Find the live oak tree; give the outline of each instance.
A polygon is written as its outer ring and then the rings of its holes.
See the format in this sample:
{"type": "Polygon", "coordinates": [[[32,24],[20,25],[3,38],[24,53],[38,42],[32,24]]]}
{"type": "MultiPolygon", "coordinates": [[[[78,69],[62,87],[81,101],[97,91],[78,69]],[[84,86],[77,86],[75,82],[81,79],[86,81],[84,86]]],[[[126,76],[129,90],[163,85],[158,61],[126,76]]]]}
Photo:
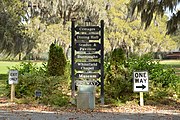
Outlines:
{"type": "Polygon", "coordinates": [[[1,41],[0,46],[0,52],[6,54],[7,56],[9,55],[13,55],[15,56],[23,51],[24,51],[27,53],[31,50],[33,45],[33,41],[29,36],[24,33],[25,28],[23,24],[22,25],[22,20],[25,16],[25,12],[22,9],[24,5],[20,0],[11,0],[13,1],[7,0],[1,0],[0,3],[0,41],[1,41]]]}
{"type": "MultiPolygon", "coordinates": [[[[70,23],[71,19],[76,19],[77,21],[84,22],[84,19],[88,16],[90,17],[94,25],[95,24],[99,23],[101,17],[103,20],[103,12],[98,12],[101,11],[102,7],[103,0],[95,1],[97,0],[87,0],[89,1],[81,0],[55,0],[57,1],[51,0],[24,0],[25,6],[26,4],[25,10],[28,20],[27,25],[25,25],[29,28],[25,31],[30,34],[34,36],[36,40],[35,42],[35,46],[33,47],[32,54],[36,54],[37,55],[38,53],[47,52],[49,47],[48,47],[52,42],[56,40],[59,44],[63,46],[64,51],[66,50],[69,45],[70,41],[69,37],[70,35],[70,23]]],[[[76,23],[79,24],[79,22],[76,23]]]]}
{"type": "MultiPolygon", "coordinates": [[[[0,50],[7,53],[18,54],[18,53],[27,54],[31,53],[37,57],[40,53],[46,52],[47,53],[49,46],[52,42],[57,41],[63,46],[64,51],[66,50],[70,42],[70,25],[71,19],[76,19],[78,24],[83,23],[85,17],[89,16],[93,24],[97,25],[102,18],[105,22],[106,29],[105,30],[105,41],[106,39],[105,46],[109,51],[121,46],[128,52],[126,53],[135,52],[139,53],[144,52],[148,52],[152,50],[157,50],[158,46],[162,49],[166,49],[165,44],[162,48],[163,42],[161,38],[166,38],[170,41],[169,37],[164,37],[160,36],[164,35],[164,30],[159,21],[158,21],[159,27],[152,33],[155,33],[161,37],[154,37],[148,41],[149,36],[148,32],[152,32],[149,30],[155,29],[157,27],[151,27],[147,32],[140,29],[140,16],[135,17],[131,20],[127,20],[128,15],[132,15],[128,12],[127,6],[130,0],[79,0],[14,0],[10,1],[2,0],[0,3],[1,7],[0,18],[1,18],[0,25],[0,36],[2,41],[0,45],[0,50]],[[163,34],[162,33],[162,28],[163,30],[163,34]],[[109,42],[108,44],[107,39],[109,42]]],[[[172,47],[168,47],[169,50],[172,47]]],[[[160,18],[156,17],[157,20],[160,18]]]]}
{"type": "Polygon", "coordinates": [[[66,25],[66,22],[72,20],[70,19],[74,18],[78,20],[84,19],[85,17],[90,16],[92,19],[92,21],[97,21],[101,15],[100,16],[101,12],[101,7],[103,3],[103,0],[96,1],[96,0],[56,0],[24,0],[26,4],[26,10],[27,14],[30,18],[39,16],[41,20],[41,21],[45,22],[49,24],[52,23],[59,23],[61,20],[63,25],[66,25]]]}
{"type": "Polygon", "coordinates": [[[116,48],[119,47],[123,48],[126,52],[127,57],[130,53],[136,53],[141,55],[141,54],[149,52],[166,51],[171,49],[175,47],[175,42],[167,35],[165,35],[166,31],[165,26],[165,20],[167,20],[167,17],[160,18],[158,17],[155,19],[159,22],[155,24],[150,24],[149,29],[145,30],[141,29],[140,18],[140,16],[135,16],[137,17],[132,20],[127,20],[128,14],[127,3],[128,5],[129,0],[114,0],[108,5],[111,6],[107,10],[108,21],[106,25],[106,38],[109,42],[111,47],[111,51],[116,48]],[[164,43],[168,43],[169,44],[164,44],[164,43]]]}
{"type": "Polygon", "coordinates": [[[180,2],[180,0],[131,0],[129,4],[129,17],[132,18],[136,17],[137,14],[135,14],[136,12],[141,14],[141,20],[142,24],[145,24],[145,30],[149,25],[150,27],[151,22],[153,19],[155,20],[157,16],[158,15],[163,16],[166,10],[168,9],[173,15],[167,22],[167,34],[171,34],[175,32],[178,28],[179,30],[180,15],[180,11],[176,11],[176,13],[173,13],[176,7],[180,2]]]}

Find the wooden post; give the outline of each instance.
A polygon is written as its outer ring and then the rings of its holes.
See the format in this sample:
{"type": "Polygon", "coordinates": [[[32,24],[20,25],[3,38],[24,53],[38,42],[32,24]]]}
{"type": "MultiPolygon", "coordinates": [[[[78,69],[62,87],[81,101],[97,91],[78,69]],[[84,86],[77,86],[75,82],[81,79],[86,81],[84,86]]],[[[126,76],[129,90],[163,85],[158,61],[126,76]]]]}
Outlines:
{"type": "Polygon", "coordinates": [[[14,102],[15,94],[15,84],[11,84],[11,102],[14,102]]]}
{"type": "Polygon", "coordinates": [[[143,92],[140,92],[140,106],[144,106],[144,101],[143,96],[143,92]]]}

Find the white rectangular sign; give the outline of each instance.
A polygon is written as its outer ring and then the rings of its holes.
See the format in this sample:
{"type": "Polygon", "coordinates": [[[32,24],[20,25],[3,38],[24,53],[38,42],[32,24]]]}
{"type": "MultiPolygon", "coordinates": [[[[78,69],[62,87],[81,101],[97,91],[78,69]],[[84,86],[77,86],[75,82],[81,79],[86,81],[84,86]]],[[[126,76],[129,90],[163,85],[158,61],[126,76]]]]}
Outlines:
{"type": "Polygon", "coordinates": [[[16,70],[10,70],[9,73],[9,84],[17,84],[18,82],[18,71],[16,70]]]}
{"type": "Polygon", "coordinates": [[[133,72],[133,91],[136,92],[148,92],[148,87],[149,89],[148,82],[148,72],[146,71],[136,71],[138,72],[133,72]]]}

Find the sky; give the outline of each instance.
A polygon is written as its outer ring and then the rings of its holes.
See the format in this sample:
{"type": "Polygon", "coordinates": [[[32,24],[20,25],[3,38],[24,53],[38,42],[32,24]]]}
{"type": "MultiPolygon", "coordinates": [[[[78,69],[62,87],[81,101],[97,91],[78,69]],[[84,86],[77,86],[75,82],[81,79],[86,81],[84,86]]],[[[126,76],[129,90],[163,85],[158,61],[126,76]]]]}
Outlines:
{"type": "Polygon", "coordinates": [[[180,12],[180,3],[176,6],[176,10],[173,11],[173,13],[171,13],[168,9],[165,14],[169,16],[167,17],[171,17],[173,14],[174,13],[175,13],[179,10],[180,12]]]}

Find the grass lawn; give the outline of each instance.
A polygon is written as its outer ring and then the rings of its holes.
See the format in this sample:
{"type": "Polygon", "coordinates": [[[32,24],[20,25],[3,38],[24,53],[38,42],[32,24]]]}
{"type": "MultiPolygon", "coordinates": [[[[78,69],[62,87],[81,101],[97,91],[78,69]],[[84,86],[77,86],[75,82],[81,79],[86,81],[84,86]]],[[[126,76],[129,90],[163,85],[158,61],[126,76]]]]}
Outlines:
{"type": "Polygon", "coordinates": [[[180,75],[180,60],[163,60],[159,62],[162,64],[164,64],[172,66],[174,68],[175,68],[176,73],[179,75],[180,75]]]}
{"type": "Polygon", "coordinates": [[[0,97],[4,96],[6,94],[7,90],[6,91],[6,86],[7,82],[6,84],[8,77],[8,67],[12,68],[10,67],[20,64],[20,62],[16,62],[4,61],[0,61],[0,97]]]}
{"type": "Polygon", "coordinates": [[[176,68],[180,68],[180,60],[163,60],[159,62],[162,64],[170,65],[176,68]]]}
{"type": "MultiPolygon", "coordinates": [[[[15,62],[13,61],[0,61],[0,74],[7,74],[8,72],[8,67],[11,68],[13,66],[19,65],[22,61],[15,62]]],[[[37,66],[41,66],[42,64],[42,62],[34,62],[32,63],[37,63],[37,66]]],[[[25,61],[24,60],[24,62],[25,62],[25,61]]]]}
{"type": "Polygon", "coordinates": [[[10,67],[20,64],[20,62],[16,62],[4,61],[0,61],[0,74],[7,74],[8,72],[8,67],[12,68],[10,67]]]}

